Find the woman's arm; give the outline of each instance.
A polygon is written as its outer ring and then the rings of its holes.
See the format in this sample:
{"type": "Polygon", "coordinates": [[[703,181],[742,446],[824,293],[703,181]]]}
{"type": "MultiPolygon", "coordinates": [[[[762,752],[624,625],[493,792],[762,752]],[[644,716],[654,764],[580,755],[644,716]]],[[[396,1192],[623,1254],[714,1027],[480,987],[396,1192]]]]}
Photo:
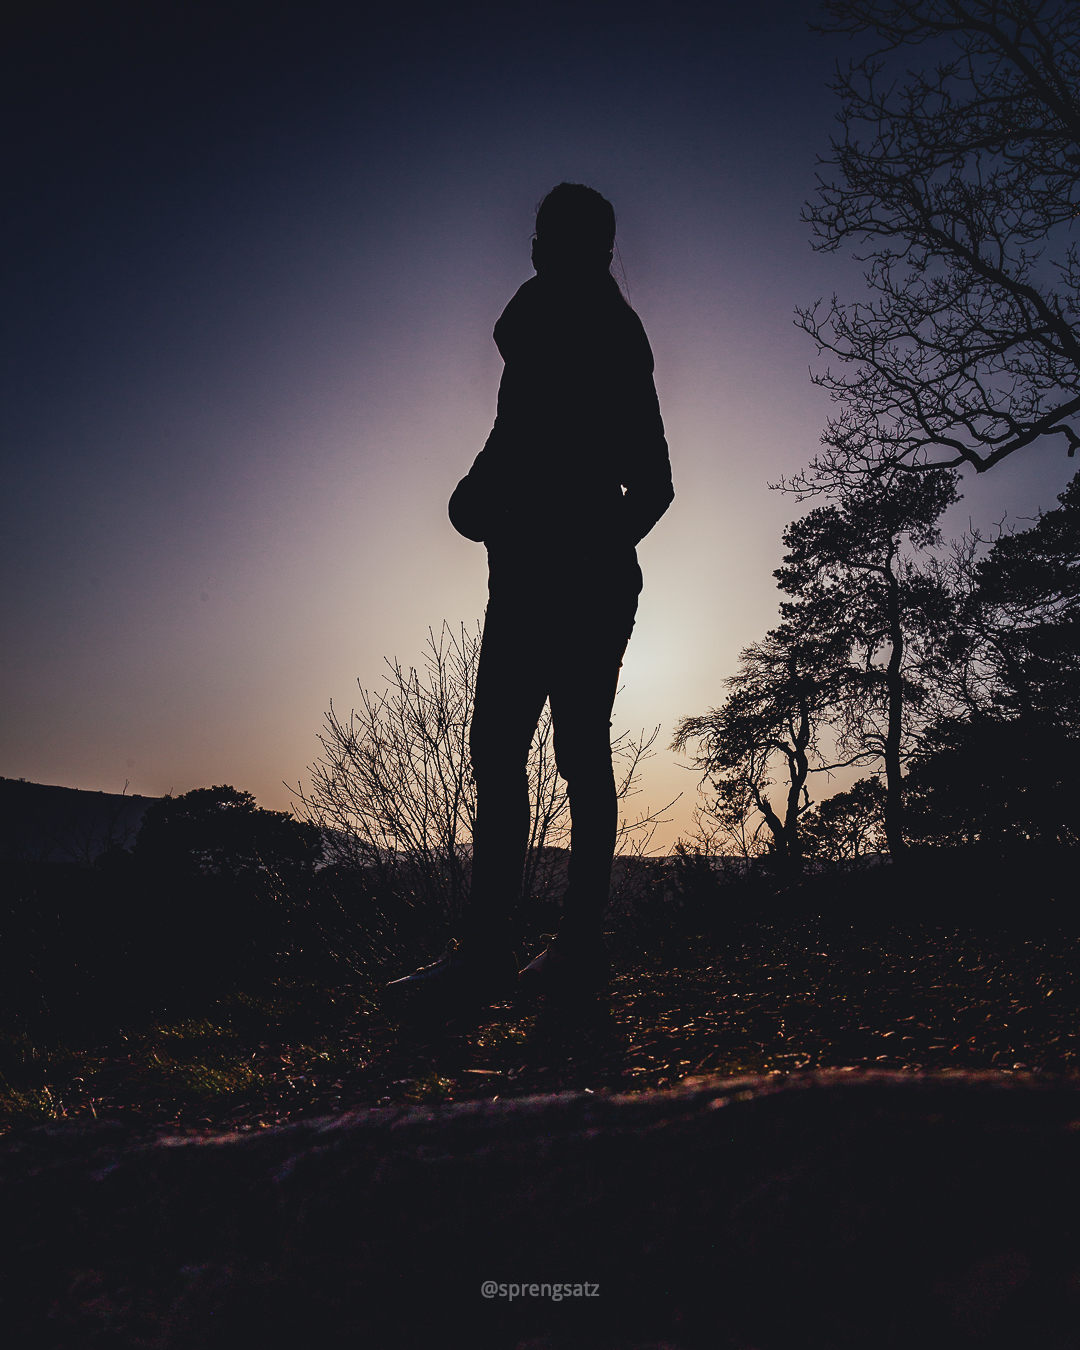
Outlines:
{"type": "Polygon", "coordinates": [[[653,356],[644,330],[635,313],[623,377],[619,382],[622,469],[620,475],[624,489],[623,512],[625,528],[630,541],[635,546],[646,536],[669,507],[674,497],[669,452],[653,376],[653,356]]]}
{"type": "Polygon", "coordinates": [[[448,510],[451,522],[456,530],[465,537],[476,542],[486,542],[497,531],[501,520],[507,515],[505,493],[497,490],[495,465],[498,455],[498,445],[501,438],[498,418],[495,425],[469,472],[458,484],[450,499],[448,510]]]}

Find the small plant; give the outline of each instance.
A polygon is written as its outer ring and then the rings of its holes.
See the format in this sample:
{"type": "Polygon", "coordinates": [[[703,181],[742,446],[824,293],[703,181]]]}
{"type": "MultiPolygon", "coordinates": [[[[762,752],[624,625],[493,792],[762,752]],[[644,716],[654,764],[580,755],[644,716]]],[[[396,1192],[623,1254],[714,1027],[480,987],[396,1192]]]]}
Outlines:
{"type": "Polygon", "coordinates": [[[204,1020],[168,1025],[154,1023],[146,1034],[138,1039],[140,1043],[133,1059],[133,1067],[145,1084],[171,1095],[190,1095],[202,1098],[215,1098],[241,1092],[262,1082],[261,1076],[243,1053],[238,1034],[235,1030],[204,1020]]]}
{"type": "Polygon", "coordinates": [[[0,1080],[0,1124],[8,1127],[41,1123],[59,1118],[66,1114],[61,1094],[49,1086],[19,1090],[11,1088],[5,1080],[0,1080]]]}
{"type": "Polygon", "coordinates": [[[402,1101],[415,1104],[436,1104],[450,1100],[454,1087],[453,1079],[440,1077],[434,1070],[421,1077],[406,1081],[402,1081],[399,1085],[403,1090],[400,1095],[402,1101]]]}

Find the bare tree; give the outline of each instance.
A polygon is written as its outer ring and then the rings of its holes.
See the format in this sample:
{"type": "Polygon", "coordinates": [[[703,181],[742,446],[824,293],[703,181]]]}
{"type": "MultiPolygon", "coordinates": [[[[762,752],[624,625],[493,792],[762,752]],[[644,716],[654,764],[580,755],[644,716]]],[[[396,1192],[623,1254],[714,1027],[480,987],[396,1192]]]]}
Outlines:
{"type": "Polygon", "coordinates": [[[979,473],[1046,436],[1062,436],[1071,456],[1080,439],[1074,424],[1080,405],[1080,262],[1072,232],[1080,207],[1080,8],[1069,0],[827,0],[824,31],[871,38],[870,53],[836,70],[842,132],[821,164],[818,199],[805,208],[821,252],[852,246],[866,264],[867,297],[855,302],[817,303],[798,312],[798,323],[840,367],[814,376],[841,406],[822,436],[823,452],[787,486],[803,494],[833,491],[837,485],[892,464],[910,468],[971,466],[979,473]],[[900,63],[907,48],[939,58],[935,67],[904,71],[900,63]]]}
{"type": "MultiPolygon", "coordinates": [[[[456,921],[469,890],[475,799],[468,740],[481,640],[480,628],[453,631],[445,623],[437,635],[430,631],[422,670],[388,660],[389,688],[379,695],[360,687],[360,706],[343,719],[331,704],[320,739],[323,753],[311,768],[311,787],[298,792],[305,817],[323,828],[330,857],[337,862],[373,870],[380,879],[401,887],[456,921]]],[[[562,878],[570,828],[569,802],[555,764],[550,709],[545,707],[527,760],[532,814],[523,894],[550,898],[562,878]]],[[[613,743],[620,802],[637,793],[641,762],[650,756],[653,736],[621,734],[613,743]]],[[[634,849],[660,820],[657,812],[620,824],[620,848],[634,849]]]]}

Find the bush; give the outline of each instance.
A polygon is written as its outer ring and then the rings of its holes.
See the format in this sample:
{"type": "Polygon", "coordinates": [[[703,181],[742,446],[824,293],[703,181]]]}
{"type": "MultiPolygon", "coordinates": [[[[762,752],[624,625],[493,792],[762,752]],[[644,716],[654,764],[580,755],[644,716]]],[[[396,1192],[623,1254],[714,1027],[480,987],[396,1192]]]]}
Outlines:
{"type": "MultiPolygon", "coordinates": [[[[360,687],[360,705],[344,720],[331,705],[320,740],[324,751],[311,769],[311,789],[299,793],[304,817],[321,830],[331,862],[362,881],[368,918],[379,934],[378,942],[395,943],[395,927],[403,950],[421,933],[429,934],[423,948],[429,952],[456,930],[469,890],[476,799],[467,743],[481,641],[480,629],[453,632],[445,625],[429,637],[423,670],[388,661],[389,689],[380,696],[360,687]]],[[[564,887],[570,820],[566,790],[555,766],[550,710],[544,709],[528,761],[532,821],[518,926],[531,934],[554,923],[556,899],[564,887]]],[[[624,802],[636,792],[639,765],[654,741],[643,734],[636,740],[625,734],[613,743],[619,799],[624,802]]],[[[645,849],[660,813],[650,813],[620,824],[620,849],[632,853],[645,849]]]]}
{"type": "Polygon", "coordinates": [[[1057,727],[1040,719],[1017,718],[1011,720],[982,717],[968,721],[944,719],[928,730],[905,780],[908,835],[913,844],[937,847],[977,844],[1005,847],[1031,843],[1074,848],[1080,841],[1080,797],[1073,772],[1080,746],[1057,727]]]}

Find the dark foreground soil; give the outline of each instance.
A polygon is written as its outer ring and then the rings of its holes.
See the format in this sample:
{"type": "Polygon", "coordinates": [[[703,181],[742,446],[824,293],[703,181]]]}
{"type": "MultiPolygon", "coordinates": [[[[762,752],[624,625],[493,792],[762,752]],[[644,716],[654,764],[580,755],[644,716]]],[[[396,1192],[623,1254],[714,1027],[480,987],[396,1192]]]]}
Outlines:
{"type": "Polygon", "coordinates": [[[426,1350],[441,1345],[483,1350],[1029,1350],[1076,1350],[1080,1296],[1080,1078],[1016,1072],[932,1073],[816,1071],[702,1078],[680,1090],[621,1094],[573,1092],[506,1100],[356,1110],[280,1128],[185,1138],[146,1138],[120,1124],[55,1123],[0,1139],[0,1343],[24,1350],[426,1350]]]}

